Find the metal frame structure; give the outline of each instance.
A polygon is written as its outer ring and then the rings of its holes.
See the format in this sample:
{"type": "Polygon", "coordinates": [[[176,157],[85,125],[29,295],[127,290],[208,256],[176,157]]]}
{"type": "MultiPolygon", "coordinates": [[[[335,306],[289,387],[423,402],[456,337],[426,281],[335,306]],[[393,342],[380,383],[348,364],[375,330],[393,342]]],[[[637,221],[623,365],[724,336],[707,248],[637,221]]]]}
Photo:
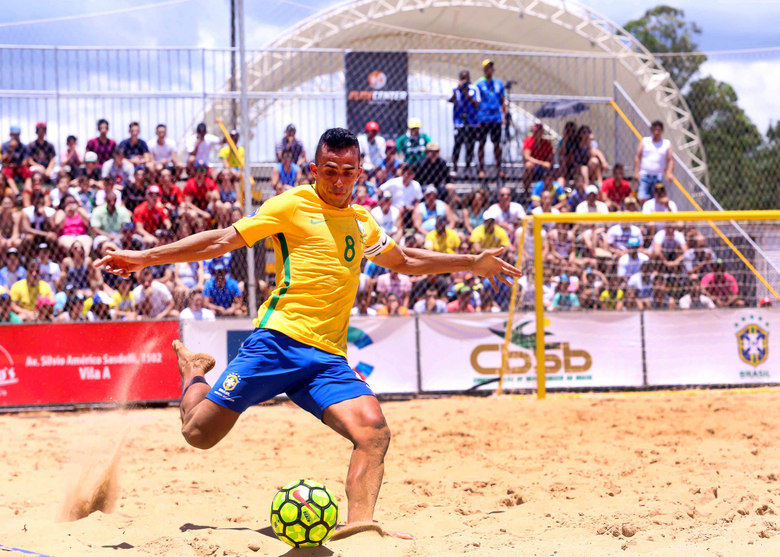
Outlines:
{"type": "MultiPolygon", "coordinates": [[[[308,17],[275,40],[251,62],[248,70],[249,90],[268,90],[284,65],[299,60],[305,64],[305,53],[322,48],[415,50],[434,48],[441,50],[470,48],[487,52],[528,51],[558,52],[570,54],[607,55],[614,58],[622,69],[617,79],[646,115],[665,121],[679,155],[697,179],[708,184],[706,159],[696,124],[681,93],[657,59],[626,30],[593,10],[571,0],[358,0],[343,3],[308,17]],[[300,52],[291,58],[288,48],[300,52]]],[[[292,84],[280,82],[284,78],[279,74],[277,89],[289,88],[292,84]]]]}

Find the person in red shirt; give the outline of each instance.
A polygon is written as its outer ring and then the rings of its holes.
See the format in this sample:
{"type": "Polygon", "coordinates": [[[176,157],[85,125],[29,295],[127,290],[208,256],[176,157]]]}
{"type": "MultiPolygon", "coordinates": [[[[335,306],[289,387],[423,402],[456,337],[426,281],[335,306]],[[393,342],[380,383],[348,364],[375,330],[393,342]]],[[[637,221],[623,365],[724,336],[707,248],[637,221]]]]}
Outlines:
{"type": "Polygon", "coordinates": [[[156,185],[152,185],[147,188],[146,200],[136,207],[133,213],[133,221],[136,226],[136,233],[141,236],[146,247],[152,247],[157,245],[159,240],[154,233],[159,229],[171,230],[171,223],[168,212],[163,205],[160,199],[160,188],[156,185]]]}
{"type": "Polygon", "coordinates": [[[552,169],[553,159],[553,150],[551,142],[543,137],[544,129],[542,124],[536,123],[533,127],[533,131],[532,135],[526,138],[523,143],[523,153],[525,168],[523,175],[523,181],[527,189],[532,182],[541,180],[545,170],[552,169]]]}
{"type": "Polygon", "coordinates": [[[172,221],[177,219],[180,204],[184,202],[184,195],[181,189],[174,183],[172,173],[170,169],[164,167],[159,173],[159,181],[157,185],[160,189],[160,199],[163,205],[168,212],[172,221]]]}
{"type": "Polygon", "coordinates": [[[722,259],[718,258],[713,266],[713,272],[708,273],[703,276],[701,282],[702,289],[707,296],[711,298],[717,307],[743,307],[746,303],[738,297],[739,291],[738,284],[736,278],[725,270],[725,265],[722,259]]]}
{"type": "Polygon", "coordinates": [[[86,151],[96,153],[98,165],[102,165],[111,158],[116,146],[116,142],[112,139],[108,138],[107,134],[109,130],[109,124],[107,120],[102,118],[97,121],[98,136],[89,140],[86,146],[86,151]]]}
{"type": "Polygon", "coordinates": [[[625,198],[631,196],[633,193],[629,182],[624,179],[624,168],[622,164],[616,163],[613,168],[612,177],[605,179],[602,183],[600,194],[601,200],[606,203],[610,211],[622,210],[623,202],[625,198]]]}
{"type": "Polygon", "coordinates": [[[196,161],[194,164],[195,174],[185,184],[183,192],[186,203],[195,205],[199,209],[205,211],[209,204],[213,201],[219,198],[218,187],[215,181],[208,176],[208,167],[206,163],[202,161],[196,161]]]}

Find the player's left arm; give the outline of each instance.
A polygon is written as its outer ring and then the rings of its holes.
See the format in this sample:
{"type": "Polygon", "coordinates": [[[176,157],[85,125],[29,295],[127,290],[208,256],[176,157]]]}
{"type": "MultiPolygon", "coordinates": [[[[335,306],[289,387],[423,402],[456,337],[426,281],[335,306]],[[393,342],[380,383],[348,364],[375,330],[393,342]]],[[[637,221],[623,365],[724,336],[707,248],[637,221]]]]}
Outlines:
{"type": "Polygon", "coordinates": [[[478,255],[462,254],[449,254],[413,248],[405,248],[395,245],[390,249],[373,257],[373,261],[380,266],[390,269],[402,274],[415,275],[440,274],[464,271],[471,271],[478,275],[489,279],[494,288],[497,288],[496,280],[511,286],[506,276],[519,277],[523,274],[520,270],[498,258],[505,248],[488,249],[478,255]]]}

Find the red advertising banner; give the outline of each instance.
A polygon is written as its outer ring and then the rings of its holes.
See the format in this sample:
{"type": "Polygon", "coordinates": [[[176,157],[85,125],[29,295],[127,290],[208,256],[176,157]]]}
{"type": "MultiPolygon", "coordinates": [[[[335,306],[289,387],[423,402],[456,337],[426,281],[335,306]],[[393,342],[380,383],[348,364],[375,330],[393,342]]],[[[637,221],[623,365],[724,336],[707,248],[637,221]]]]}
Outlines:
{"type": "Polygon", "coordinates": [[[9,325],[0,327],[0,406],[50,405],[113,402],[118,403],[177,399],[180,395],[180,381],[175,354],[171,348],[172,341],[179,337],[179,323],[174,321],[134,322],[30,325],[9,325]]]}

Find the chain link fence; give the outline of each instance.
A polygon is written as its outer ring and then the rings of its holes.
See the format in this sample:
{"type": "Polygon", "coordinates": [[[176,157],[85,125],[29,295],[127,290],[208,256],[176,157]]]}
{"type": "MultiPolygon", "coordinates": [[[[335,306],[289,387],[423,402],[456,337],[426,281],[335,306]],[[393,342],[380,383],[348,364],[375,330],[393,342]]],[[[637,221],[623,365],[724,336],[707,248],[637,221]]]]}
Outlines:
{"type": "MultiPolygon", "coordinates": [[[[89,269],[88,259],[99,257],[110,245],[135,249],[175,240],[200,230],[229,226],[243,214],[237,161],[227,149],[218,118],[230,129],[238,127],[239,82],[230,78],[236,52],[229,49],[117,49],[1,47],[0,56],[0,132],[19,127],[19,143],[30,150],[29,174],[15,171],[12,159],[5,159],[4,200],[0,262],[6,269],[4,289],[37,259],[59,316],[96,315],[91,305],[108,306],[102,317],[171,317],[185,311],[200,316],[202,303],[218,316],[255,314],[246,302],[247,258],[243,249],[219,261],[152,269],[151,278],[129,283],[89,269]],[[130,136],[129,124],[136,121],[151,153],[146,161],[135,159],[128,171],[120,160],[96,171],[87,161],[86,143],[97,136],[98,119],[108,120],[108,137],[119,143],[130,136]],[[164,124],[173,155],[156,160],[157,124],[164,124]],[[45,139],[54,147],[54,163],[49,167],[45,151],[34,147],[39,122],[45,123],[45,139]],[[153,185],[158,185],[166,218],[147,215],[153,185]],[[209,149],[194,148],[197,125],[204,122],[209,149]],[[118,221],[104,215],[114,196],[122,214],[118,221]]],[[[659,118],[661,108],[636,99],[640,92],[622,86],[625,70],[615,57],[529,52],[405,51],[402,85],[390,91],[386,84],[400,68],[388,67],[369,72],[350,90],[343,50],[279,50],[249,52],[250,131],[236,138],[251,164],[255,206],[287,187],[309,182],[307,164],[323,129],[348,125],[363,136],[366,189],[356,188],[356,202],[375,208],[377,218],[401,243],[469,253],[506,241],[484,232],[484,212],[498,200],[501,186],[527,212],[539,203],[546,173],[556,180],[554,202],[567,210],[576,210],[578,173],[600,188],[618,163],[631,180],[638,136],[648,135],[648,118],[659,118]],[[421,201],[432,184],[438,197],[401,218],[381,208],[380,196],[388,179],[404,180],[401,162],[413,162],[421,201]],[[464,69],[480,100],[455,120],[453,111],[465,106],[458,92],[464,69]],[[349,102],[364,103],[371,118],[354,119],[349,102]],[[436,233],[436,216],[444,216],[451,239],[436,233]],[[370,121],[382,121],[376,141],[365,129],[370,121]],[[527,142],[538,124],[542,135],[533,148],[527,142]],[[486,59],[491,60],[494,80],[485,83],[486,59]],[[528,151],[546,164],[526,164],[528,151]],[[453,156],[454,145],[465,138],[457,153],[453,156]]],[[[356,311],[399,312],[387,304],[393,290],[402,314],[425,299],[426,283],[393,277],[367,264],[356,311]]],[[[687,164],[690,158],[673,126],[666,129],[676,148],[675,185],[667,184],[668,196],[682,210],[717,210],[721,207],[687,164]]],[[[743,250],[772,285],[779,286],[776,233],[724,222],[723,233],[743,250]]],[[[259,303],[274,289],[276,265],[270,243],[254,246],[259,303]]],[[[488,311],[508,308],[508,290],[493,293],[472,282],[473,305],[488,311]]],[[[465,276],[428,278],[443,305],[456,303],[465,276]]],[[[748,274],[736,274],[748,304],[754,304],[768,292],[748,274]]],[[[503,227],[509,247],[516,242],[514,226],[503,227]]],[[[28,306],[21,316],[36,320],[40,308],[28,306]]],[[[707,242],[718,242],[717,233],[700,229],[707,242]]],[[[611,209],[625,209],[622,198],[611,209]]],[[[132,142],[128,155],[138,156],[132,142]]]]}

